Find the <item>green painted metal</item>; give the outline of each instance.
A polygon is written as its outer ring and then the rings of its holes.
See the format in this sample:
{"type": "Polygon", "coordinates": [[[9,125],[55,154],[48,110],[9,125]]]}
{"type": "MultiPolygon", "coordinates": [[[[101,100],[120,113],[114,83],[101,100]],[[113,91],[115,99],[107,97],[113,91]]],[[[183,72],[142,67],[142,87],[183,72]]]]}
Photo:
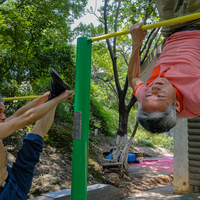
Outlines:
{"type": "MultiPolygon", "coordinates": [[[[92,44],[91,40],[87,37],[81,37],[77,39],[77,44],[76,67],[75,90],[76,91],[75,98],[74,108],[74,112],[82,112],[81,131],[81,139],[73,139],[73,147],[72,168],[72,187],[71,200],[87,200],[87,186],[88,164],[88,144],[89,124],[90,102],[90,92],[91,70],[91,62],[92,44]]],[[[74,125],[76,126],[77,121],[74,118],[74,125]]]]}

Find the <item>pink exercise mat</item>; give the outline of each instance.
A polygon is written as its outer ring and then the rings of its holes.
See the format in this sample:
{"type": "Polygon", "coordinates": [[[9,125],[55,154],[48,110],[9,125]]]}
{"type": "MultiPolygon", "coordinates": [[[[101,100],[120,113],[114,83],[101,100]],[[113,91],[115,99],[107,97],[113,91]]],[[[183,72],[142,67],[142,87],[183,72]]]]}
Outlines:
{"type": "Polygon", "coordinates": [[[160,158],[156,159],[142,160],[140,160],[140,163],[133,163],[130,165],[133,165],[143,167],[150,168],[155,170],[169,172],[169,173],[173,173],[173,156],[169,156],[169,157],[160,158]]]}

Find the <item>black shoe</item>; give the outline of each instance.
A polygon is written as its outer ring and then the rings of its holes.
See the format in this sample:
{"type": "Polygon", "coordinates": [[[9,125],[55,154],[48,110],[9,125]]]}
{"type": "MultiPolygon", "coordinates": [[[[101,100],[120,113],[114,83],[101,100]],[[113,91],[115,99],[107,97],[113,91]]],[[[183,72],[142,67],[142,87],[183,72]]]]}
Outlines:
{"type": "Polygon", "coordinates": [[[70,90],[71,88],[60,76],[54,69],[50,69],[50,74],[52,78],[51,83],[52,88],[51,95],[52,95],[50,99],[54,98],[58,96],[66,90],[70,90]]]}

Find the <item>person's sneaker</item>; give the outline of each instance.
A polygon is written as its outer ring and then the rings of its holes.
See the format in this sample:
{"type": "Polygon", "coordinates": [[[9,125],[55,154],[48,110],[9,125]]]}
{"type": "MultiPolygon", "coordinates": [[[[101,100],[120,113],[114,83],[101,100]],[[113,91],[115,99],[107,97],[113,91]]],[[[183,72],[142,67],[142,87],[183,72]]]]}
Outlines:
{"type": "Polygon", "coordinates": [[[60,76],[55,70],[51,68],[50,70],[50,74],[52,78],[51,83],[52,88],[51,93],[51,98],[49,99],[52,99],[58,96],[66,90],[70,90],[71,88],[60,76]]]}

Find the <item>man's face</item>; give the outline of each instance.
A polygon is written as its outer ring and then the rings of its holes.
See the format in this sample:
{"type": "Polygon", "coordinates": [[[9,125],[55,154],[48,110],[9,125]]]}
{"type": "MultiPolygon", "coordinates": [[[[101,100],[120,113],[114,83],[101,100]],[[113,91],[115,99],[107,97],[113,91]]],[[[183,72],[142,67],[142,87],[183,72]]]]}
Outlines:
{"type": "MultiPolygon", "coordinates": [[[[145,96],[142,103],[142,108],[145,112],[149,113],[154,112],[164,112],[169,104],[170,104],[174,101],[175,101],[175,105],[178,101],[176,101],[176,94],[175,90],[172,85],[167,79],[163,78],[157,78],[149,89],[146,91],[145,96]]],[[[175,107],[176,109],[176,104],[175,107]]]]}
{"type": "Polygon", "coordinates": [[[5,107],[0,101],[0,123],[4,122],[6,118],[5,114],[6,110],[5,111],[5,107]]]}

